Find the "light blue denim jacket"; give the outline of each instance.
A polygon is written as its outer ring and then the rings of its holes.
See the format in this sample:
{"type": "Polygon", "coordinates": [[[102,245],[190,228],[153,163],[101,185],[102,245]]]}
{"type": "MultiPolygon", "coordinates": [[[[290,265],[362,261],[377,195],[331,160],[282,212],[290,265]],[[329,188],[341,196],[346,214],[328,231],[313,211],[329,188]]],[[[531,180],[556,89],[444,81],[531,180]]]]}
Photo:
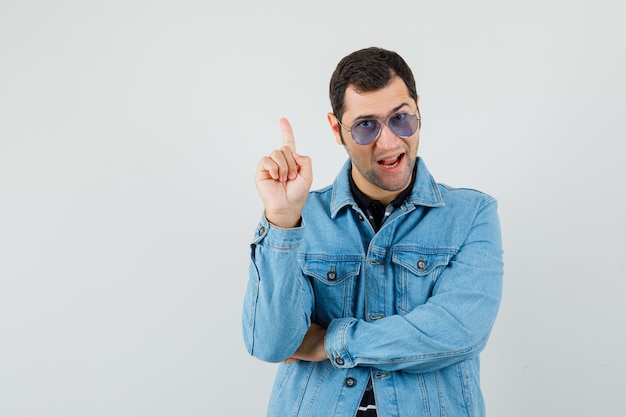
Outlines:
{"type": "Polygon", "coordinates": [[[373,384],[379,417],[436,417],[485,416],[485,409],[479,382],[479,354],[486,343],[500,304],[503,270],[500,228],[496,200],[476,190],[452,188],[435,182],[422,160],[418,158],[417,179],[409,198],[390,215],[376,234],[353,198],[348,181],[349,159],[332,186],[310,193],[302,215],[301,228],[280,229],[261,219],[251,245],[251,262],[242,318],[244,341],[251,355],[268,362],[281,362],[296,351],[312,321],[328,329],[324,346],[331,360],[314,363],[302,361],[279,367],[269,405],[268,416],[354,417],[369,378],[373,384]]]}

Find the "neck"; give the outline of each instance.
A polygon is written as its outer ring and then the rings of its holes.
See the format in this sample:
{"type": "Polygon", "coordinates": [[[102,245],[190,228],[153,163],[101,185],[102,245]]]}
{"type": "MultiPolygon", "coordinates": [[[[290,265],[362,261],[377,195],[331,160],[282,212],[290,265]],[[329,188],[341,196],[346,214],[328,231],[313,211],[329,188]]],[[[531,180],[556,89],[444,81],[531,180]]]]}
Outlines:
{"type": "Polygon", "coordinates": [[[356,169],[352,169],[351,175],[355,185],[364,195],[373,200],[379,200],[384,206],[390,203],[406,190],[412,182],[410,177],[405,186],[401,189],[392,191],[383,189],[371,183],[361,176],[356,169]]]}

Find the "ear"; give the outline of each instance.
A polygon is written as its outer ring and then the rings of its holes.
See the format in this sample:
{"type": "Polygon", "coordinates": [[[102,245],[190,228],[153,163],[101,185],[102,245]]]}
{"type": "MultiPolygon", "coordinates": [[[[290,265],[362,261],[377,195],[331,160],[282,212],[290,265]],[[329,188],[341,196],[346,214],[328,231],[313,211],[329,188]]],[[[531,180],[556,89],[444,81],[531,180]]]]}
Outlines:
{"type": "Polygon", "coordinates": [[[327,117],[331,130],[333,133],[335,137],[336,141],[339,145],[343,145],[343,142],[341,137],[340,130],[341,128],[335,115],[334,114],[329,112],[327,115],[327,117]]]}

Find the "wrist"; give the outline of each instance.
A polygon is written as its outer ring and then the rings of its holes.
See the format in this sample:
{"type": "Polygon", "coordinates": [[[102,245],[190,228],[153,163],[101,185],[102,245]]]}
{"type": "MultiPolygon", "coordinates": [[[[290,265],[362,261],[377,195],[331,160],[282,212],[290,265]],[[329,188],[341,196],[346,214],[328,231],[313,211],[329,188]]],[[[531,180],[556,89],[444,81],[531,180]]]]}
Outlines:
{"type": "Polygon", "coordinates": [[[265,216],[268,222],[277,227],[284,229],[295,228],[300,226],[302,222],[300,213],[296,214],[282,214],[270,213],[266,212],[265,216]]]}

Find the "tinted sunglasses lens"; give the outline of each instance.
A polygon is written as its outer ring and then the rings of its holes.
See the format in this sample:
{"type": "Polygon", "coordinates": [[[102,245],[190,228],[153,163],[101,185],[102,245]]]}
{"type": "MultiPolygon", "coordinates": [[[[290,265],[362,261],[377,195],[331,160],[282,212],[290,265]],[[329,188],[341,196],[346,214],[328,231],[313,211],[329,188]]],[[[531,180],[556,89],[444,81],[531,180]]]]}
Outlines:
{"type": "Polygon", "coordinates": [[[389,121],[389,126],[394,133],[399,136],[405,138],[410,136],[414,134],[417,130],[419,121],[416,115],[410,114],[400,114],[392,117],[389,121]]]}
{"type": "Polygon", "coordinates": [[[362,120],[357,122],[352,126],[351,131],[352,136],[354,140],[357,144],[365,145],[370,143],[376,140],[381,129],[381,123],[377,120],[362,120]]]}

